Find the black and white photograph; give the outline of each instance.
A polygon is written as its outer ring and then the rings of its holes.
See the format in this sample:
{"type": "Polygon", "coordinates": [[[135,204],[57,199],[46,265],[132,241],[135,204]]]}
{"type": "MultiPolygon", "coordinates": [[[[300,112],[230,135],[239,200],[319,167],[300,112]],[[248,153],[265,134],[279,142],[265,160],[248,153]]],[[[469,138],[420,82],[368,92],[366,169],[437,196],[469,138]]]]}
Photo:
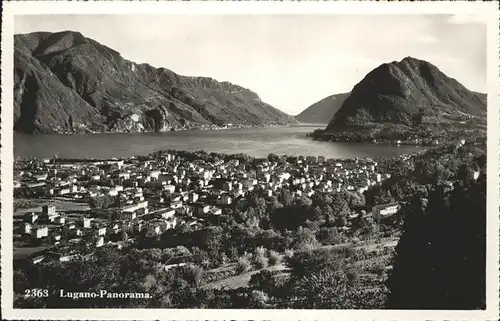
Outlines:
{"type": "Polygon", "coordinates": [[[2,31],[2,189],[2,314],[13,319],[119,319],[216,317],[219,310],[234,318],[335,318],[337,312],[355,311],[346,317],[375,320],[381,312],[394,319],[498,319],[498,116],[498,9],[491,3],[436,3],[432,6],[418,3],[350,3],[340,6],[324,3],[195,3],[112,2],[104,5],[67,2],[62,6],[49,1],[38,10],[12,2],[5,7],[2,31]],[[106,309],[114,313],[91,314],[106,309]]]}

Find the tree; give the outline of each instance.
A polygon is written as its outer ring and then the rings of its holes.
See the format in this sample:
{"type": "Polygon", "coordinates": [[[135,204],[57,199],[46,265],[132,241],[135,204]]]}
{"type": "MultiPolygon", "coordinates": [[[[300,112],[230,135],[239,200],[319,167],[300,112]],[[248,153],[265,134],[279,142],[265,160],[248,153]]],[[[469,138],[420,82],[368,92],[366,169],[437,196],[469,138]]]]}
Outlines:
{"type": "Polygon", "coordinates": [[[294,249],[310,249],[315,247],[319,245],[317,241],[314,232],[307,228],[305,228],[299,227],[295,236],[295,240],[293,246],[294,249]]]}
{"type": "Polygon", "coordinates": [[[283,239],[282,241],[282,236],[277,232],[271,229],[266,229],[268,230],[260,230],[256,232],[254,240],[255,244],[255,245],[270,249],[278,249],[282,247],[283,239]]]}
{"type": "Polygon", "coordinates": [[[253,289],[257,290],[261,290],[267,294],[271,294],[275,289],[277,285],[275,280],[276,272],[265,269],[257,273],[252,275],[248,285],[253,289]]]}
{"type": "Polygon", "coordinates": [[[248,272],[251,268],[251,264],[247,257],[243,256],[239,258],[237,262],[236,270],[238,274],[242,274],[248,272]]]}
{"type": "Polygon", "coordinates": [[[341,243],[342,239],[338,232],[336,227],[322,227],[318,233],[317,236],[318,241],[322,243],[322,244],[331,245],[337,244],[341,243]]]}
{"type": "Polygon", "coordinates": [[[279,265],[281,262],[281,257],[279,253],[273,250],[269,250],[268,257],[269,261],[269,265],[274,266],[279,265]]]}
{"type": "Polygon", "coordinates": [[[193,247],[192,250],[193,258],[193,262],[194,262],[199,265],[206,269],[211,267],[213,257],[210,256],[207,251],[201,249],[197,247],[193,247]]]}
{"type": "Polygon", "coordinates": [[[358,192],[346,192],[344,195],[345,198],[348,204],[348,207],[351,209],[365,205],[365,198],[363,194],[358,192]]]}
{"type": "Polygon", "coordinates": [[[298,206],[300,206],[308,208],[312,205],[312,200],[306,196],[304,195],[303,195],[299,198],[298,202],[298,206]]]}
{"type": "Polygon", "coordinates": [[[267,208],[267,204],[264,198],[260,197],[252,197],[250,203],[250,205],[256,218],[260,220],[266,214],[267,208]]]}
{"type": "Polygon", "coordinates": [[[211,257],[217,257],[220,251],[223,244],[223,229],[220,227],[210,227],[203,231],[202,238],[202,242],[201,244],[202,248],[206,249],[208,253],[211,257]]]}
{"type": "Polygon", "coordinates": [[[414,126],[420,126],[422,123],[422,119],[423,121],[424,114],[423,110],[422,110],[417,113],[417,114],[413,116],[413,122],[414,126]]]}
{"type": "Polygon", "coordinates": [[[275,212],[270,215],[270,220],[273,226],[277,229],[282,231],[287,229],[294,230],[301,225],[303,225],[310,216],[312,212],[308,209],[303,207],[295,206],[290,207],[284,207],[275,211],[275,212]]]}
{"type": "Polygon", "coordinates": [[[278,199],[274,194],[270,199],[267,205],[267,209],[268,213],[272,213],[276,210],[283,207],[283,204],[280,203],[278,199]]]}
{"type": "Polygon", "coordinates": [[[268,302],[269,298],[265,292],[258,290],[252,290],[249,295],[249,299],[248,306],[249,308],[262,309],[268,307],[267,300],[268,302]]]}
{"type": "Polygon", "coordinates": [[[198,286],[199,285],[204,272],[202,268],[198,266],[191,264],[190,264],[183,267],[182,272],[183,279],[187,281],[190,284],[194,286],[198,286]]]}
{"type": "Polygon", "coordinates": [[[374,203],[377,204],[384,204],[391,203],[395,201],[394,197],[393,197],[391,192],[388,188],[388,190],[382,191],[381,195],[378,195],[374,197],[374,203]]]}
{"type": "Polygon", "coordinates": [[[430,193],[427,205],[414,199],[410,205],[405,208],[405,220],[403,226],[403,232],[397,247],[393,270],[390,274],[387,285],[390,291],[387,308],[422,309],[478,309],[485,308],[486,233],[486,178],[482,177],[476,182],[470,182],[464,186],[457,185],[449,195],[445,194],[442,189],[436,188],[430,193]]]}
{"type": "Polygon", "coordinates": [[[110,197],[107,195],[101,195],[103,196],[98,196],[90,198],[89,202],[89,206],[93,209],[107,209],[112,203],[110,197]]]}
{"type": "Polygon", "coordinates": [[[347,225],[347,220],[345,216],[341,216],[343,217],[338,217],[335,221],[336,225],[340,227],[343,227],[347,225]]]}
{"type": "Polygon", "coordinates": [[[288,189],[282,189],[281,193],[280,198],[281,203],[286,207],[290,207],[291,206],[293,201],[293,197],[291,193],[288,189]]]}
{"type": "Polygon", "coordinates": [[[329,194],[323,193],[315,193],[312,197],[313,203],[316,204],[322,208],[324,208],[329,205],[332,204],[332,199],[329,194]]]}
{"type": "MultiPolygon", "coordinates": [[[[254,249],[256,245],[256,228],[249,228],[242,225],[237,225],[232,226],[229,232],[229,237],[227,241],[226,247],[229,248],[234,247],[237,251],[240,255],[246,251],[250,251],[254,249]]],[[[228,255],[231,253],[227,253],[228,255]]]]}
{"type": "Polygon", "coordinates": [[[296,308],[325,309],[345,309],[348,304],[348,279],[346,275],[343,271],[332,271],[324,270],[324,271],[306,276],[299,279],[295,282],[292,288],[292,296],[299,298],[299,300],[296,304],[296,308]]]}
{"type": "Polygon", "coordinates": [[[112,203],[109,196],[108,195],[104,195],[106,196],[103,196],[102,204],[102,208],[105,209],[109,208],[109,207],[111,204],[112,203]]]}
{"type": "Polygon", "coordinates": [[[286,261],[291,270],[291,277],[301,277],[328,269],[329,270],[340,270],[343,266],[342,258],[344,254],[335,252],[332,249],[322,248],[311,250],[297,251],[291,256],[286,256],[286,261]]]}
{"type": "Polygon", "coordinates": [[[316,221],[323,219],[324,217],[323,211],[319,205],[318,205],[314,208],[313,213],[313,220],[317,220],[316,221]]]}
{"type": "Polygon", "coordinates": [[[252,258],[253,264],[254,265],[256,269],[262,269],[268,266],[268,259],[262,251],[256,251],[252,258]]]}
{"type": "Polygon", "coordinates": [[[278,156],[275,154],[272,153],[268,155],[268,160],[271,162],[278,162],[279,160],[279,156],[278,156]]]}
{"type": "Polygon", "coordinates": [[[378,309],[382,308],[386,297],[386,293],[383,289],[374,291],[370,289],[365,289],[359,286],[358,282],[357,271],[351,268],[347,269],[344,263],[347,256],[347,251],[341,252],[322,248],[311,251],[298,252],[291,258],[287,259],[289,265],[291,269],[291,276],[288,283],[283,288],[284,298],[294,298],[293,308],[302,308],[341,309],[356,309],[367,308],[378,309]]]}
{"type": "Polygon", "coordinates": [[[348,204],[346,200],[341,193],[336,193],[332,198],[332,202],[331,206],[333,214],[336,217],[345,217],[349,215],[350,211],[349,205],[348,204]]]}

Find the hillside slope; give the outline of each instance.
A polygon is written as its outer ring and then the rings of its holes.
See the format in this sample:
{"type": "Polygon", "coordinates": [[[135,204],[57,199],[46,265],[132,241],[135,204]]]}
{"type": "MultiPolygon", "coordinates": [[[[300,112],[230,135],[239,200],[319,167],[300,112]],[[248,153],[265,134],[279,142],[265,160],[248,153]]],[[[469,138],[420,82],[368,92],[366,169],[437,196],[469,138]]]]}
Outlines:
{"type": "Polygon", "coordinates": [[[396,130],[416,128],[425,129],[441,127],[448,127],[454,124],[484,125],[486,120],[486,95],[470,91],[454,79],[448,77],[435,66],[428,62],[409,57],[401,61],[383,64],[367,74],[365,78],[353,88],[351,94],[344,102],[339,110],[332,119],[326,129],[327,132],[354,131],[369,129],[373,133],[381,129],[388,130],[399,128],[396,130]]]}
{"type": "Polygon", "coordinates": [[[307,108],[295,117],[299,122],[306,123],[317,123],[321,124],[328,123],[332,119],[335,114],[340,108],[342,104],[349,95],[351,93],[342,93],[329,96],[315,103],[307,108]]]}
{"type": "Polygon", "coordinates": [[[137,64],[122,58],[118,52],[76,32],[66,31],[56,33],[40,32],[15,36],[14,105],[15,131],[32,133],[37,132],[52,133],[91,131],[99,132],[155,131],[206,126],[223,126],[229,124],[256,126],[297,123],[294,118],[261,101],[258,95],[248,89],[226,82],[219,82],[210,78],[181,76],[166,68],[155,68],[147,64],[137,64]]]}

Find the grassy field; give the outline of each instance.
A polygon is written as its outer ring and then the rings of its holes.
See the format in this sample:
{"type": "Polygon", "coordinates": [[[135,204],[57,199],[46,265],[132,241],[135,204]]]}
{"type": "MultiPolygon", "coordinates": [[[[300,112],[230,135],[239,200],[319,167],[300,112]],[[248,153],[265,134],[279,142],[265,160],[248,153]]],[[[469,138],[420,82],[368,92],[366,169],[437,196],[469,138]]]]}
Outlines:
{"type": "MultiPolygon", "coordinates": [[[[285,271],[288,269],[285,264],[280,264],[280,265],[269,267],[263,269],[255,270],[245,273],[214,281],[204,285],[204,288],[220,289],[221,288],[234,289],[247,286],[252,276],[253,275],[258,273],[264,270],[277,271],[285,271]]],[[[224,271],[227,267],[231,268],[231,266],[236,267],[236,263],[231,263],[222,267],[224,271]]],[[[210,273],[215,270],[219,270],[220,268],[212,270],[206,272],[210,273]]]]}
{"type": "Polygon", "coordinates": [[[45,199],[28,199],[25,198],[21,199],[14,199],[14,217],[23,215],[27,212],[41,212],[44,205],[52,204],[56,206],[56,210],[59,212],[84,212],[90,210],[90,208],[88,204],[84,202],[63,198],[45,199]]]}
{"type": "Polygon", "coordinates": [[[54,247],[53,245],[39,245],[41,246],[33,247],[15,247],[13,250],[13,256],[14,260],[27,258],[38,253],[43,251],[49,248],[54,247]]]}

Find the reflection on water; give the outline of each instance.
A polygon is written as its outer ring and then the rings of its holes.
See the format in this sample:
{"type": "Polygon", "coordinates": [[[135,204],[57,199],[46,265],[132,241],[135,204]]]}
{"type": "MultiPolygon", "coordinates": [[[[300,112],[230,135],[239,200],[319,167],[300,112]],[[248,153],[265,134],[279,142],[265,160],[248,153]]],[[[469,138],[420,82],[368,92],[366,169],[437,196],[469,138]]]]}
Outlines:
{"type": "Polygon", "coordinates": [[[14,155],[22,157],[32,156],[41,157],[50,157],[56,154],[60,157],[91,158],[125,157],[137,155],[144,155],[162,149],[188,150],[192,151],[201,150],[231,154],[236,153],[244,153],[258,157],[264,157],[271,153],[291,155],[310,155],[337,158],[394,156],[419,150],[417,146],[392,146],[315,141],[305,136],[308,132],[312,132],[315,128],[310,126],[295,126],[289,127],[238,129],[211,131],[184,131],[160,133],[95,134],[77,135],[37,135],[33,136],[16,134],[14,138],[14,155]]]}

